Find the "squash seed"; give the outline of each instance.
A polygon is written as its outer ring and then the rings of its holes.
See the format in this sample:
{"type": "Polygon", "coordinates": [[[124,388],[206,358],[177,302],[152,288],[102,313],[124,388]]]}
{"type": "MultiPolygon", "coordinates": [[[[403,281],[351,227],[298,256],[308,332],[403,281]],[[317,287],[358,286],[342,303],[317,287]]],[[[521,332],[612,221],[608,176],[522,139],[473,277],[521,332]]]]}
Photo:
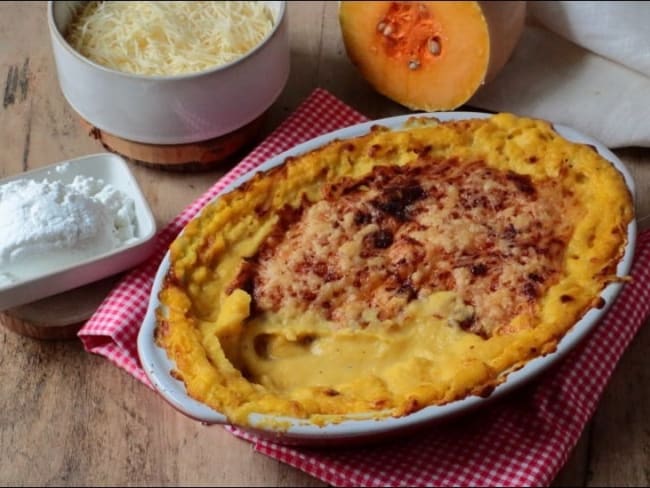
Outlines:
{"type": "Polygon", "coordinates": [[[441,50],[441,47],[439,41],[435,38],[430,38],[427,45],[430,53],[436,56],[440,54],[441,50]]]}
{"type": "Polygon", "coordinates": [[[419,68],[420,66],[420,62],[417,60],[413,59],[408,62],[408,68],[411,70],[415,70],[419,68]]]}

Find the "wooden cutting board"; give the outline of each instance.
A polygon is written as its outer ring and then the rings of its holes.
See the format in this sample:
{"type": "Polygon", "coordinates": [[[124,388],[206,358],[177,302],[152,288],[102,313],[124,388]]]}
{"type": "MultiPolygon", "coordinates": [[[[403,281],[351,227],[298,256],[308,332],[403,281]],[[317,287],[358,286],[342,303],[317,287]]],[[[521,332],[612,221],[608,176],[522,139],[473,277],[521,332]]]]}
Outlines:
{"type": "Polygon", "coordinates": [[[244,126],[230,133],[208,140],[184,144],[149,144],[127,140],[98,129],[83,118],[81,124],[90,136],[100,142],[106,150],[120,155],[134,162],[157,169],[183,171],[199,171],[213,169],[215,164],[226,161],[246,146],[255,143],[258,139],[266,114],[265,112],[256,119],[244,126]]]}
{"type": "Polygon", "coordinates": [[[9,329],[21,335],[42,340],[59,340],[75,338],[78,331],[91,316],[111,290],[118,282],[122,275],[116,275],[69,291],[14,308],[5,311],[0,314],[0,324],[9,329]]]}

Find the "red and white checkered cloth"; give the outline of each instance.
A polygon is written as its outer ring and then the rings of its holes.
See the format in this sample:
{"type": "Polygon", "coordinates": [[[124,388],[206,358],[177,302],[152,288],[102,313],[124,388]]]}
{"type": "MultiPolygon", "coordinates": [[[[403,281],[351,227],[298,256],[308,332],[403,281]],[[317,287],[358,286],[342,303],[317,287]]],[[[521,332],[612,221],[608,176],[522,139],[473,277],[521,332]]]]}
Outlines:
{"type": "MultiPolygon", "coordinates": [[[[550,484],[576,443],[621,355],[650,312],[650,230],[639,236],[632,281],[591,336],[561,364],[533,384],[481,411],[463,417],[447,425],[426,430],[417,436],[383,445],[340,449],[311,449],[282,446],[256,438],[235,428],[228,428],[231,432],[252,442],[257,451],[294,466],[335,486],[437,486],[460,485],[541,486],[550,484]]],[[[158,245],[154,256],[123,279],[79,333],[86,350],[103,356],[150,386],[139,364],[136,349],[136,337],[144,317],[155,272],[169,244],[186,223],[216,194],[229,183],[274,155],[310,138],[345,126],[364,121],[364,117],[323,90],[318,89],[282,125],[204,195],[185,210],[157,236],[158,245]]]]}

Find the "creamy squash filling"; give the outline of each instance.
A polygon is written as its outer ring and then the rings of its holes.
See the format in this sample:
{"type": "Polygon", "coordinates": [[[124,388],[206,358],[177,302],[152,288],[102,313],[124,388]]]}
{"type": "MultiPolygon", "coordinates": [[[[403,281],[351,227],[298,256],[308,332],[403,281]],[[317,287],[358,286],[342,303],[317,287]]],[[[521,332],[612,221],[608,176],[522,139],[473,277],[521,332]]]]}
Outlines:
{"type": "Polygon", "coordinates": [[[564,140],[546,122],[500,114],[487,119],[444,122],[415,119],[407,129],[393,132],[378,128],[359,138],[335,141],[255,177],[240,188],[214,201],[192,220],[170,247],[170,269],[160,295],[156,339],[175,364],[173,375],[184,382],[189,395],[226,414],[232,422],[248,425],[251,412],[299,418],[318,424],[338,421],[352,414],[401,416],[430,405],[440,405],[471,395],[486,395],[512,372],[531,359],[552,352],[564,335],[591,307],[603,305],[598,295],[607,283],[617,280],[616,266],[625,249],[627,227],[633,215],[632,201],[621,174],[592,148],[564,140]]]}
{"type": "Polygon", "coordinates": [[[458,328],[488,339],[517,316],[525,316],[530,323],[536,318],[538,299],[557,278],[562,266],[565,246],[573,228],[569,215],[576,206],[570,195],[557,199],[558,183],[549,179],[534,185],[529,177],[489,168],[483,161],[433,161],[425,155],[409,166],[379,166],[363,179],[344,179],[324,188],[324,198],[313,204],[303,200],[300,209],[287,208],[255,256],[245,260],[230,289],[243,288],[253,296],[253,313],[236,359],[251,380],[280,391],[310,384],[341,384],[362,376],[370,363],[381,376],[402,356],[417,357],[434,350],[441,335],[431,329],[458,328]],[[341,357],[358,357],[361,336],[369,349],[363,362],[340,361],[341,357]],[[310,379],[289,372],[303,362],[309,362],[310,379]],[[286,325],[303,322],[309,311],[313,327],[302,327],[298,333],[286,325]],[[311,372],[320,366],[328,372],[314,376],[311,372]],[[387,350],[388,358],[377,358],[377,351],[387,350]],[[331,339],[348,333],[348,341],[331,339]],[[386,336],[374,334],[383,330],[386,336]]]}

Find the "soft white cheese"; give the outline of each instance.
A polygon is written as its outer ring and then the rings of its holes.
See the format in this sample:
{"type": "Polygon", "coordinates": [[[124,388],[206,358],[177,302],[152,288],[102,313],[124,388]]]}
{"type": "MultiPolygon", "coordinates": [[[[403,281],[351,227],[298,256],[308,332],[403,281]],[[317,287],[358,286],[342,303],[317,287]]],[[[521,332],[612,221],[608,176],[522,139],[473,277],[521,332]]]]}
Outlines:
{"type": "Polygon", "coordinates": [[[135,238],[135,213],[133,200],[122,192],[98,179],[77,175],[70,184],[54,181],[16,180],[0,186],[0,269],[6,273],[10,271],[21,277],[25,277],[25,271],[45,267],[54,268],[80,261],[109,251],[135,238]]]}

